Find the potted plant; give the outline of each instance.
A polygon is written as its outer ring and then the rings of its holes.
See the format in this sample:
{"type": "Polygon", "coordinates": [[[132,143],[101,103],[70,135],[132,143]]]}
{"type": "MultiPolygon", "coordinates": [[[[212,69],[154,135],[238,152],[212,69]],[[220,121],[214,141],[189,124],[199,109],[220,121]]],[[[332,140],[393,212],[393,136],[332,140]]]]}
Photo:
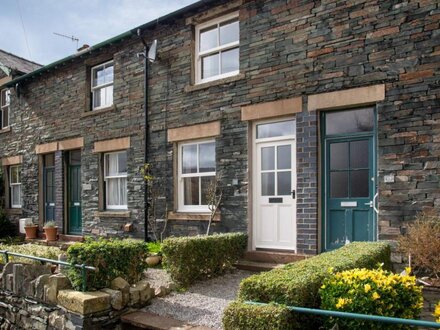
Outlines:
{"type": "Polygon", "coordinates": [[[32,218],[27,218],[29,219],[26,219],[24,227],[26,235],[26,239],[36,239],[37,237],[38,225],[34,224],[32,218]]]}
{"type": "Polygon", "coordinates": [[[157,265],[161,262],[162,258],[161,243],[159,242],[152,242],[148,243],[148,248],[149,252],[148,255],[149,255],[146,259],[148,266],[152,267],[157,265]]]}
{"type": "Polygon", "coordinates": [[[58,227],[57,227],[55,222],[53,221],[49,221],[43,226],[45,233],[47,242],[48,241],[56,241],[57,239],[57,233],[58,227]]]}

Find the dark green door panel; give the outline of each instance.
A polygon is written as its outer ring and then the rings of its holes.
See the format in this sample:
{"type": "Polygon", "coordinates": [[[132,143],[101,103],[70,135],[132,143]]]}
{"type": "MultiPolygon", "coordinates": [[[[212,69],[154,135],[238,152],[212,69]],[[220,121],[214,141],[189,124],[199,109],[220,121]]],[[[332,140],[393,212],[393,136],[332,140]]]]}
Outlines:
{"type": "Polygon", "coordinates": [[[81,194],[81,175],[80,154],[75,153],[76,158],[72,156],[73,151],[70,156],[69,164],[68,169],[68,234],[82,234],[82,217],[81,194]]]}
{"type": "Polygon", "coordinates": [[[323,198],[324,250],[332,250],[353,241],[374,241],[376,236],[375,214],[371,204],[376,191],[375,176],[375,143],[373,126],[370,122],[372,109],[330,113],[332,118],[326,118],[326,114],[322,114],[321,119],[323,126],[322,150],[323,198]],[[359,121],[351,123],[350,118],[354,121],[359,121]],[[325,127],[331,125],[330,129],[325,127]]]}
{"type": "Polygon", "coordinates": [[[55,221],[55,184],[54,171],[54,167],[46,167],[44,170],[44,202],[45,210],[44,219],[45,223],[49,221],[55,221]]]}

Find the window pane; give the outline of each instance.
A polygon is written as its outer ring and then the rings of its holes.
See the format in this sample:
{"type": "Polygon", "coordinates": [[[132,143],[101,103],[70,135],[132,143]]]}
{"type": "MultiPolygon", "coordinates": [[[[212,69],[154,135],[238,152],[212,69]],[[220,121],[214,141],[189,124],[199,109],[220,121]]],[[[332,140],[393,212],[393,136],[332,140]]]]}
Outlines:
{"type": "Polygon", "coordinates": [[[202,79],[203,79],[219,75],[219,53],[208,56],[202,58],[202,79]]]}
{"type": "Polygon", "coordinates": [[[113,179],[107,179],[106,183],[107,187],[107,205],[119,205],[119,181],[118,177],[113,179]]]}
{"type": "Polygon", "coordinates": [[[118,175],[118,159],[117,155],[119,154],[106,154],[105,157],[106,162],[105,160],[106,172],[106,176],[113,176],[118,175]]]}
{"type": "Polygon", "coordinates": [[[330,169],[346,169],[349,167],[348,158],[348,146],[349,146],[348,142],[345,142],[341,143],[334,143],[330,144],[330,169]]]}
{"type": "Polygon", "coordinates": [[[363,132],[372,131],[374,127],[374,112],[373,108],[367,108],[361,109],[347,111],[329,112],[326,115],[326,135],[335,134],[339,134],[359,132],[363,132]]]}
{"type": "Polygon", "coordinates": [[[286,145],[282,146],[278,146],[277,149],[277,169],[290,169],[292,164],[291,163],[291,145],[286,145]]]}
{"type": "Polygon", "coordinates": [[[283,136],[290,135],[294,135],[295,133],[295,122],[293,121],[282,121],[284,122],[280,122],[264,124],[257,125],[257,138],[267,138],[283,136]]]}
{"type": "Polygon", "coordinates": [[[356,171],[352,171],[350,175],[351,175],[350,186],[351,184],[351,197],[369,197],[369,170],[358,170],[356,171]]]}
{"type": "Polygon", "coordinates": [[[221,53],[221,59],[222,65],[221,70],[221,74],[240,70],[239,69],[239,48],[235,48],[221,53]]]}
{"type": "Polygon", "coordinates": [[[126,152],[123,152],[116,154],[118,157],[118,173],[121,174],[127,173],[127,154],[126,152]]]}
{"type": "Polygon", "coordinates": [[[215,181],[215,176],[210,176],[208,177],[201,177],[201,188],[202,192],[201,197],[201,205],[208,205],[208,198],[209,198],[208,194],[210,189],[213,190],[214,185],[215,181]]]}
{"type": "Polygon", "coordinates": [[[353,168],[368,168],[369,166],[369,154],[368,150],[369,144],[368,140],[363,140],[361,141],[355,141],[350,143],[350,167],[353,168]]]}
{"type": "Polygon", "coordinates": [[[186,174],[189,173],[197,173],[197,147],[196,143],[191,145],[184,145],[182,148],[182,173],[186,174]]]}
{"type": "Polygon", "coordinates": [[[290,195],[291,193],[291,171],[286,171],[288,172],[278,172],[277,175],[277,185],[278,183],[277,190],[277,195],[281,196],[282,195],[290,195]]]}
{"type": "Polygon", "coordinates": [[[20,181],[19,176],[19,167],[15,166],[11,167],[11,182],[12,184],[21,182],[20,181]]]}
{"type": "Polygon", "coordinates": [[[216,168],[215,151],[215,142],[211,142],[213,143],[208,143],[200,144],[199,147],[199,172],[214,172],[216,168]]]}
{"type": "Polygon", "coordinates": [[[184,178],[184,205],[199,205],[199,178],[197,177],[194,177],[190,178],[184,178]]]}
{"type": "Polygon", "coordinates": [[[275,168],[275,147],[265,147],[261,148],[261,170],[274,170],[275,168]]]}
{"type": "Polygon", "coordinates": [[[6,89],[2,89],[4,90],[1,90],[1,104],[0,102],[1,107],[3,107],[7,105],[9,103],[8,100],[9,99],[8,94],[6,89]]]}
{"type": "Polygon", "coordinates": [[[114,78],[114,69],[113,64],[111,64],[105,68],[105,83],[109,83],[113,82],[114,78]]]}
{"type": "Polygon", "coordinates": [[[2,109],[3,117],[2,123],[2,127],[8,127],[9,125],[9,109],[10,108],[6,107],[2,109]]]}
{"type": "Polygon", "coordinates": [[[330,182],[331,198],[343,198],[348,197],[348,172],[333,172],[331,173],[330,174],[330,182]]]}
{"type": "Polygon", "coordinates": [[[217,26],[214,26],[200,31],[200,52],[201,52],[214,48],[218,46],[217,38],[217,34],[218,30],[217,26]]]}
{"type": "Polygon", "coordinates": [[[81,165],[81,150],[72,150],[74,151],[70,151],[70,165],[81,165]]]}
{"type": "Polygon", "coordinates": [[[120,205],[125,206],[123,205],[127,205],[127,178],[120,178],[119,180],[120,182],[119,187],[120,201],[120,205]]]}
{"type": "Polygon", "coordinates": [[[21,205],[21,198],[20,193],[21,187],[20,185],[16,185],[11,187],[12,199],[12,205],[15,206],[21,205]]]}
{"type": "Polygon", "coordinates": [[[104,90],[105,98],[105,103],[100,106],[111,106],[113,103],[113,85],[110,86],[108,86],[103,89],[104,90]]]}
{"type": "Polygon", "coordinates": [[[99,68],[93,69],[93,85],[94,87],[97,86],[104,84],[105,84],[105,71],[103,67],[101,67],[99,68]]]}
{"type": "Polygon", "coordinates": [[[224,45],[229,43],[234,42],[239,40],[239,22],[237,21],[231,21],[223,23],[220,26],[220,45],[224,45]]]}
{"type": "Polygon", "coordinates": [[[54,154],[48,154],[44,156],[45,160],[45,167],[53,167],[55,165],[54,162],[55,161],[54,158],[54,154]]]}
{"type": "Polygon", "coordinates": [[[93,108],[96,108],[101,107],[102,93],[103,90],[102,89],[98,89],[93,91],[93,108]]]}
{"type": "Polygon", "coordinates": [[[262,196],[271,196],[275,195],[275,177],[273,172],[269,172],[271,173],[261,173],[261,182],[262,186],[261,188],[262,192],[262,196]]]}

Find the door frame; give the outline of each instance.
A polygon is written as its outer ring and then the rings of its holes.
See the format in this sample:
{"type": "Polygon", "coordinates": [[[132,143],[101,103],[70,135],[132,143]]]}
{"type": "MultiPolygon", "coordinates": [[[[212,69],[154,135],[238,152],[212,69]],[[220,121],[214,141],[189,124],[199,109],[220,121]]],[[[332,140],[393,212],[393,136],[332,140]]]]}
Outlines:
{"type": "Polygon", "coordinates": [[[252,163],[249,167],[250,169],[251,181],[250,179],[251,185],[250,189],[251,193],[251,197],[250,200],[252,207],[250,208],[252,213],[250,217],[252,224],[250,230],[252,238],[251,241],[251,249],[255,251],[256,249],[276,251],[278,250],[286,252],[297,252],[297,221],[295,221],[295,235],[294,239],[295,249],[284,249],[281,247],[273,248],[259,248],[256,246],[257,230],[257,223],[258,189],[257,185],[258,181],[257,150],[257,144],[261,143],[276,142],[289,141],[293,143],[294,149],[293,157],[295,164],[295,170],[291,169],[294,179],[292,183],[297,191],[297,165],[296,148],[297,140],[296,117],[288,116],[290,117],[273,118],[262,120],[252,122],[251,128],[250,132],[251,136],[250,140],[252,144],[250,148],[252,163]],[[293,120],[295,124],[295,135],[284,136],[271,138],[257,139],[256,135],[257,133],[257,125],[271,123],[283,122],[283,121],[293,120]]]}
{"type": "MultiPolygon", "coordinates": [[[[319,199],[320,205],[319,209],[321,221],[320,220],[321,227],[320,234],[321,252],[327,251],[327,222],[326,224],[327,209],[327,147],[325,129],[325,117],[328,112],[338,112],[347,111],[365,108],[372,108],[374,116],[373,119],[374,124],[373,131],[364,133],[352,133],[333,135],[328,140],[334,140],[351,137],[358,138],[372,138],[373,148],[372,161],[374,182],[373,186],[375,189],[372,194],[374,197],[378,190],[378,168],[377,161],[378,157],[377,126],[378,128],[377,108],[375,105],[367,106],[354,107],[339,109],[320,111],[319,115],[319,135],[320,133],[319,141],[320,145],[319,150],[319,167],[320,177],[319,181],[321,185],[321,189],[319,191],[321,195],[319,199]]],[[[378,241],[378,216],[373,209],[373,235],[374,241],[378,241]]]]}

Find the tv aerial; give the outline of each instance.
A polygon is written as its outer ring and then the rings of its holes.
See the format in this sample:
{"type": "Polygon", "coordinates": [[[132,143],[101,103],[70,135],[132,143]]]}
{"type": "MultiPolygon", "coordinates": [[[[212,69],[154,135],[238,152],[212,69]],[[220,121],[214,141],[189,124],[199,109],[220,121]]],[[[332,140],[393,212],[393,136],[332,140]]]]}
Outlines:
{"type": "Polygon", "coordinates": [[[60,33],[54,32],[53,32],[55,35],[69,39],[73,42],[76,42],[76,49],[80,48],[79,47],[79,38],[76,37],[72,35],[73,36],[68,36],[60,33]]]}

